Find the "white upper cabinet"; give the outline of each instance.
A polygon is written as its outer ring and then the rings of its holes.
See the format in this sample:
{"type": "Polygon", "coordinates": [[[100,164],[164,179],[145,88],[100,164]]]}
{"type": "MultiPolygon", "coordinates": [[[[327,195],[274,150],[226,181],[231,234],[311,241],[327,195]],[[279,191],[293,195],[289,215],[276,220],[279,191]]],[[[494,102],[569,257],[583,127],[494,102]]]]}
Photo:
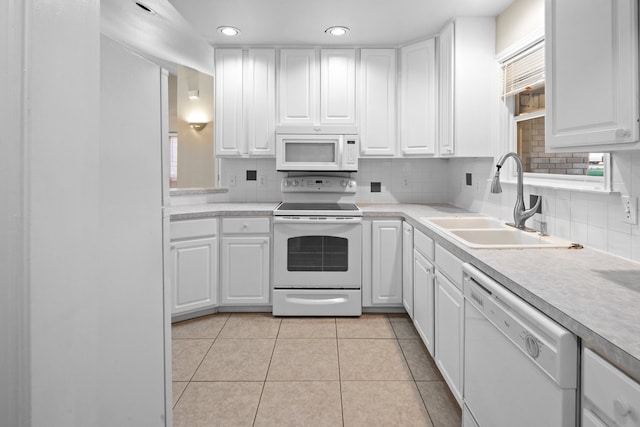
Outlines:
{"type": "Polygon", "coordinates": [[[317,55],[315,49],[281,49],[280,54],[279,81],[279,124],[302,124],[311,125],[316,124],[318,113],[318,97],[319,81],[317,65],[317,55]]]}
{"type": "Polygon", "coordinates": [[[279,93],[279,125],[356,125],[355,90],[355,49],[324,49],[319,51],[315,49],[281,49],[280,54],[279,93]]]}
{"type": "Polygon", "coordinates": [[[396,57],[396,49],[362,49],[360,57],[359,103],[360,117],[360,133],[361,155],[366,156],[394,156],[396,152],[396,57]]]}
{"type": "Polygon", "coordinates": [[[606,151],[640,148],[639,140],[638,45],[638,2],[633,0],[546,0],[546,95],[549,99],[546,108],[546,151],[606,151]]]}
{"type": "Polygon", "coordinates": [[[215,49],[215,114],[214,131],[216,155],[242,155],[241,143],[244,135],[243,130],[242,104],[243,76],[242,68],[243,62],[243,54],[241,49],[215,49]]]}
{"type": "Polygon", "coordinates": [[[448,24],[441,30],[439,37],[439,101],[439,156],[477,157],[493,155],[494,124],[497,120],[497,102],[499,95],[499,74],[495,57],[495,19],[491,17],[464,17],[448,24]]]}
{"type": "Polygon", "coordinates": [[[275,156],[275,120],[276,116],[275,77],[275,49],[250,49],[246,51],[239,49],[216,49],[215,54],[216,63],[215,88],[215,136],[216,156],[275,156]]]}
{"type": "Polygon", "coordinates": [[[271,156],[275,155],[275,123],[276,119],[275,54],[274,49],[248,49],[244,69],[244,90],[244,111],[246,119],[246,133],[247,151],[249,155],[260,155],[271,156]]]}
{"type": "Polygon", "coordinates": [[[356,123],[355,110],[355,49],[323,49],[321,52],[321,81],[320,90],[321,96],[320,113],[321,111],[320,120],[321,124],[345,124],[347,125],[356,123]]]}
{"type": "Polygon", "coordinates": [[[435,57],[435,39],[430,39],[402,48],[401,54],[401,97],[400,130],[401,150],[404,155],[436,155],[437,118],[436,113],[437,99],[435,57]]]}

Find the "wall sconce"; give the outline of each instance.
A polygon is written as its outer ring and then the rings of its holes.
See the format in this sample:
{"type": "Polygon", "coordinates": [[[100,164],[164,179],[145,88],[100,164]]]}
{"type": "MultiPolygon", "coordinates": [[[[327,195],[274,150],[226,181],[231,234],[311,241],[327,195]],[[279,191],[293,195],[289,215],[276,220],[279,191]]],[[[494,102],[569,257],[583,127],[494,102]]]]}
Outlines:
{"type": "Polygon", "coordinates": [[[196,130],[196,131],[200,131],[204,129],[206,127],[207,123],[205,122],[193,122],[189,123],[190,127],[196,130]]]}
{"type": "Polygon", "coordinates": [[[192,100],[196,100],[199,99],[199,90],[195,89],[197,90],[189,90],[188,93],[188,98],[192,100]]]}

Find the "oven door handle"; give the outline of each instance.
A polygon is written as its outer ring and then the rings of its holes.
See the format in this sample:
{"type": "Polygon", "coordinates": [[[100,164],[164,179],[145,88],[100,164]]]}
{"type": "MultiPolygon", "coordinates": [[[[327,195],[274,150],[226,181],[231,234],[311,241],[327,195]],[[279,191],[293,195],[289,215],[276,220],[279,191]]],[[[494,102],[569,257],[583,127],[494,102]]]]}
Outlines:
{"type": "Polygon", "coordinates": [[[274,223],[293,224],[302,224],[300,223],[309,224],[358,224],[362,222],[362,217],[321,217],[323,216],[316,217],[278,216],[274,216],[274,223]]]}

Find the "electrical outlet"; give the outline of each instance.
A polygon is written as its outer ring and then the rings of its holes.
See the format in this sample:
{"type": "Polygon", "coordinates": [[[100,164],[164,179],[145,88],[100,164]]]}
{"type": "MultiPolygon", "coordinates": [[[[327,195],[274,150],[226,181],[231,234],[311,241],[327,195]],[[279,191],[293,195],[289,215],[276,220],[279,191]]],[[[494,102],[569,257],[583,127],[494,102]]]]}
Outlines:
{"type": "Polygon", "coordinates": [[[637,197],[627,196],[622,196],[622,203],[623,207],[624,217],[623,222],[631,224],[637,224],[637,197]]]}
{"type": "Polygon", "coordinates": [[[472,174],[470,173],[466,173],[465,176],[465,182],[467,186],[472,186],[472,174]]]}
{"type": "Polygon", "coordinates": [[[236,176],[234,175],[229,177],[229,187],[235,187],[236,185],[236,176]]]}
{"type": "MultiPolygon", "coordinates": [[[[539,197],[541,198],[541,196],[530,194],[530,198],[529,203],[530,208],[531,208],[536,204],[539,197]]],[[[541,203],[536,211],[536,213],[542,214],[542,201],[541,203]]]]}
{"type": "Polygon", "coordinates": [[[402,179],[402,185],[403,189],[409,189],[410,185],[410,181],[409,177],[405,176],[402,179]]]}
{"type": "Polygon", "coordinates": [[[266,177],[265,175],[261,175],[259,176],[258,177],[258,187],[261,188],[266,187],[266,177]]]}

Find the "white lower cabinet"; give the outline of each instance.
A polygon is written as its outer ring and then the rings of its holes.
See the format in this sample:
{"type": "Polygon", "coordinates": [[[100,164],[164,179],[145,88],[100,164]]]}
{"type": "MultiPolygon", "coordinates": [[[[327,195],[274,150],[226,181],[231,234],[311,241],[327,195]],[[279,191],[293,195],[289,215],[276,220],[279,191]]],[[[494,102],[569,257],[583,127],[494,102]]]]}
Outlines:
{"type": "Polygon", "coordinates": [[[217,304],[218,270],[218,254],[217,219],[203,219],[201,220],[178,221],[170,223],[171,247],[171,255],[172,315],[176,315],[202,309],[213,307],[217,304]]]}
{"type": "Polygon", "coordinates": [[[431,355],[435,357],[435,269],[433,265],[434,253],[434,241],[419,230],[414,230],[413,236],[414,248],[412,255],[413,267],[413,307],[414,311],[413,320],[414,325],[417,331],[431,355]]]}
{"type": "Polygon", "coordinates": [[[587,427],[640,427],[640,384],[633,380],[586,347],[583,352],[582,367],[582,426],[587,427]]]}
{"type": "Polygon", "coordinates": [[[221,305],[266,305],[270,303],[270,218],[224,218],[223,223],[223,236],[221,244],[221,305]]]}
{"type": "Polygon", "coordinates": [[[363,307],[380,306],[402,306],[402,227],[403,221],[399,219],[389,220],[371,220],[363,222],[362,273],[362,289],[363,307]]]}
{"type": "Polygon", "coordinates": [[[457,401],[461,404],[462,400],[463,380],[463,373],[464,311],[464,301],[462,291],[462,261],[440,246],[436,244],[435,257],[436,268],[435,281],[435,360],[438,367],[457,401]]]}
{"type": "Polygon", "coordinates": [[[435,271],[432,263],[425,258],[416,248],[413,253],[414,312],[413,321],[417,331],[431,355],[435,357],[434,322],[435,318],[434,314],[435,306],[435,271]]]}
{"type": "Polygon", "coordinates": [[[402,237],[403,249],[402,258],[403,262],[402,275],[402,299],[403,305],[408,315],[413,319],[414,317],[414,287],[413,264],[413,237],[414,231],[413,226],[406,222],[403,222],[403,233],[402,237]]]}

